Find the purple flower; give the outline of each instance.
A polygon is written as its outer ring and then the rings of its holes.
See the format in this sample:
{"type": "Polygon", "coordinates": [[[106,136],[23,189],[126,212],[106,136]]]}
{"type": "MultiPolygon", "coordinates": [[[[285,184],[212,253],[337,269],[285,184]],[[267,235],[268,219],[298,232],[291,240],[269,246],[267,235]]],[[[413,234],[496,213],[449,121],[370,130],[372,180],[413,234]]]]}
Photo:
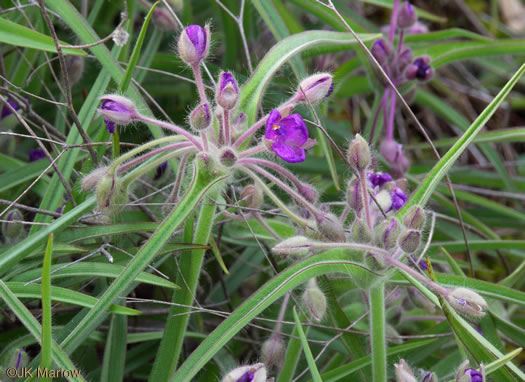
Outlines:
{"type": "MultiPolygon", "coordinates": [[[[12,114],[12,112],[10,108],[6,105],[5,104],[2,108],[0,116],[0,119],[3,119],[12,114]]],[[[14,101],[10,99],[8,99],[7,102],[14,110],[19,110],[20,108],[20,106],[14,101]]]]}
{"type": "Polygon", "coordinates": [[[387,173],[374,173],[370,172],[369,174],[368,172],[368,178],[369,182],[372,186],[373,187],[380,187],[385,183],[393,181],[392,177],[387,173]]]}
{"type": "Polygon", "coordinates": [[[253,381],[255,377],[253,372],[251,371],[246,371],[241,377],[237,379],[237,382],[249,382],[253,381]]]}
{"type": "Polygon", "coordinates": [[[481,373],[474,369],[470,368],[469,368],[465,370],[464,374],[466,374],[470,376],[470,381],[473,382],[483,382],[483,377],[481,373]]]}
{"type": "Polygon", "coordinates": [[[396,186],[395,185],[392,191],[391,190],[392,204],[392,209],[397,210],[401,208],[406,202],[407,201],[407,197],[403,190],[400,188],[396,186]]]}
{"type": "Polygon", "coordinates": [[[190,25],[184,29],[179,40],[178,45],[179,54],[182,60],[191,65],[198,64],[207,55],[209,47],[209,27],[203,28],[198,25],[190,25]]]}
{"type": "Polygon", "coordinates": [[[308,140],[308,131],[302,117],[298,114],[293,114],[287,117],[283,118],[278,110],[273,110],[268,117],[266,124],[265,138],[271,151],[275,153],[286,162],[293,163],[301,162],[305,160],[305,155],[304,146],[308,140]]]}
{"type": "Polygon", "coordinates": [[[433,70],[430,64],[430,58],[427,56],[423,56],[416,59],[406,70],[405,75],[407,79],[412,80],[416,79],[420,81],[427,81],[431,79],[433,75],[433,70]]]}
{"type": "Polygon", "coordinates": [[[31,149],[29,152],[29,162],[34,162],[42,159],[45,158],[45,154],[43,150],[41,149],[31,149]]]}
{"type": "Polygon", "coordinates": [[[410,256],[413,262],[417,264],[420,268],[424,270],[428,270],[428,267],[425,261],[423,260],[418,261],[417,257],[412,255],[410,256]]]}
{"type": "Polygon", "coordinates": [[[167,160],[166,162],[162,162],[159,166],[157,166],[155,173],[154,180],[157,180],[161,178],[164,174],[167,168],[168,164],[167,160]]]}
{"type": "Polygon", "coordinates": [[[220,74],[219,82],[219,86],[217,90],[216,99],[218,104],[226,110],[230,110],[234,108],[236,104],[239,97],[239,91],[238,87],[237,82],[232,74],[228,72],[224,72],[220,74]]]}

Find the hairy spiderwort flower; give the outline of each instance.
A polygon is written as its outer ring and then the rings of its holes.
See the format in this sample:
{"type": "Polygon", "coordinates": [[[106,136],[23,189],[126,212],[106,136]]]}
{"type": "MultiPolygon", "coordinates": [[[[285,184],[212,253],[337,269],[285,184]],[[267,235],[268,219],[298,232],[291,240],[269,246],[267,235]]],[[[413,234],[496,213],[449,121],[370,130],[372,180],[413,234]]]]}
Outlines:
{"type": "Polygon", "coordinates": [[[349,163],[355,171],[360,171],[365,169],[370,163],[371,158],[370,149],[366,141],[360,134],[356,134],[354,138],[351,142],[349,146],[347,155],[349,163]]]}
{"type": "Polygon", "coordinates": [[[269,368],[274,367],[279,370],[283,365],[286,348],[283,340],[280,334],[274,333],[270,338],[263,343],[261,351],[261,355],[265,365],[269,368]]]}
{"type": "Polygon", "coordinates": [[[395,368],[396,381],[399,382],[417,382],[417,380],[414,375],[411,368],[408,365],[403,359],[401,359],[398,364],[394,364],[395,368]]]}
{"type": "Polygon", "coordinates": [[[203,103],[198,106],[190,113],[189,118],[190,126],[194,129],[198,131],[206,129],[211,125],[212,120],[209,107],[207,103],[203,103]]]}
{"type": "Polygon", "coordinates": [[[465,360],[460,366],[456,374],[456,382],[485,382],[485,373],[484,366],[480,363],[480,371],[470,368],[469,360],[465,360]]]}
{"type": "Polygon", "coordinates": [[[423,382],[438,382],[438,379],[435,373],[431,372],[427,372],[429,373],[426,373],[422,381],[423,382]]]}
{"type": "Polygon", "coordinates": [[[266,124],[265,138],[268,148],[286,162],[293,163],[301,162],[305,160],[305,152],[304,148],[308,141],[308,131],[302,117],[298,114],[293,114],[283,119],[281,113],[277,110],[273,110],[268,117],[266,124]]]}
{"type": "Polygon", "coordinates": [[[318,286],[314,277],[308,281],[306,290],[303,294],[303,301],[308,311],[313,319],[318,322],[322,321],[323,318],[326,312],[327,304],[326,297],[318,286]]]}
{"type": "Polygon", "coordinates": [[[391,208],[395,210],[399,210],[402,206],[403,207],[407,200],[407,197],[403,190],[395,185],[394,185],[393,189],[390,194],[392,198],[392,206],[391,208]]]}
{"type": "Polygon", "coordinates": [[[297,102],[308,102],[315,105],[331,95],[334,87],[332,74],[326,73],[318,73],[303,80],[300,84],[295,97],[294,97],[297,102]]]}
{"type": "Polygon", "coordinates": [[[102,102],[98,112],[104,116],[104,120],[107,129],[110,133],[114,133],[115,129],[115,125],[125,125],[137,118],[137,111],[134,102],[125,97],[117,95],[107,95],[99,98],[102,102]]]}
{"type": "Polygon", "coordinates": [[[29,162],[34,162],[45,158],[46,157],[44,152],[42,149],[38,148],[39,149],[31,149],[29,152],[29,162]]]}
{"type": "Polygon", "coordinates": [[[368,175],[368,180],[372,187],[380,187],[385,183],[393,181],[393,180],[390,174],[386,173],[380,173],[382,172],[377,173],[369,172],[368,175]]]}
{"type": "Polygon", "coordinates": [[[412,27],[417,21],[417,16],[413,6],[407,1],[403,4],[399,10],[397,21],[398,27],[404,29],[412,27]]]}
{"type": "Polygon", "coordinates": [[[425,212],[422,207],[418,205],[413,205],[406,213],[403,218],[403,223],[406,227],[411,229],[420,230],[424,227],[426,219],[425,212]]]}
{"type": "Polygon", "coordinates": [[[284,240],[272,248],[272,252],[276,254],[284,256],[303,257],[307,256],[310,252],[311,244],[311,240],[304,236],[295,236],[284,240]]]}
{"type": "Polygon", "coordinates": [[[8,213],[5,221],[1,225],[1,233],[8,243],[13,243],[21,239],[25,232],[23,224],[19,222],[24,220],[23,216],[20,210],[16,208],[12,208],[8,213]]]}
{"type": "Polygon", "coordinates": [[[388,62],[392,57],[394,53],[394,49],[392,45],[389,41],[382,39],[378,39],[380,40],[375,41],[371,48],[371,52],[372,54],[381,66],[385,67],[388,62]]]}
{"type": "Polygon", "coordinates": [[[488,308],[488,305],[484,299],[480,295],[473,291],[469,289],[460,287],[453,290],[447,297],[447,299],[450,304],[455,310],[464,315],[473,318],[479,318],[485,316],[484,310],[488,308]]]}
{"type": "Polygon", "coordinates": [[[222,382],[267,382],[267,372],[265,366],[261,362],[256,364],[247,366],[242,366],[235,369],[228,373],[222,380],[222,382]]]}
{"type": "Polygon", "coordinates": [[[198,25],[190,25],[183,30],[178,42],[178,51],[180,56],[183,61],[190,65],[197,65],[207,56],[209,49],[210,33],[208,25],[204,28],[198,25]]]}
{"type": "Polygon", "coordinates": [[[216,94],[216,98],[217,104],[221,106],[224,110],[229,110],[233,109],[236,105],[239,97],[239,90],[237,82],[232,74],[228,72],[222,72],[219,78],[219,82],[216,94]]]}
{"type": "Polygon", "coordinates": [[[407,230],[399,239],[399,245],[402,250],[407,253],[412,253],[416,251],[420,244],[421,240],[421,232],[413,230],[407,230]]]}
{"type": "Polygon", "coordinates": [[[470,368],[466,369],[468,370],[465,370],[464,374],[469,376],[470,378],[470,382],[483,382],[484,380],[484,379],[481,373],[474,369],[470,368]]]}

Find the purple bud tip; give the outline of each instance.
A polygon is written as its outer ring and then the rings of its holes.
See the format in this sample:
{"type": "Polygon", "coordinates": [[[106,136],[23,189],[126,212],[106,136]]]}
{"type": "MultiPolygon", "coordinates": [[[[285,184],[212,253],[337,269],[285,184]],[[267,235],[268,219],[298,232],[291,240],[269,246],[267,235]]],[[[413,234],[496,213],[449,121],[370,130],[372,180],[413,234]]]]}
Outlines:
{"type": "MultiPolygon", "coordinates": [[[[3,119],[12,114],[11,109],[6,105],[5,104],[2,108],[0,116],[0,119],[3,119]]],[[[10,99],[8,99],[7,102],[14,110],[19,110],[20,108],[20,106],[14,101],[10,99]]]]}
{"type": "Polygon", "coordinates": [[[217,103],[226,110],[230,110],[234,108],[237,102],[239,95],[239,89],[236,81],[234,77],[231,73],[227,72],[223,72],[220,76],[219,83],[219,87],[216,96],[217,103]]]}
{"type": "Polygon", "coordinates": [[[393,190],[391,191],[392,203],[392,209],[397,210],[398,210],[402,207],[403,207],[407,200],[407,196],[406,195],[402,189],[396,186],[395,186],[393,190]]]}
{"type": "Polygon", "coordinates": [[[418,261],[417,257],[416,257],[412,255],[410,256],[414,263],[416,263],[420,268],[424,270],[428,270],[428,267],[425,261],[423,260],[418,261]]]}
{"type": "Polygon", "coordinates": [[[115,126],[116,126],[114,122],[106,118],[104,118],[104,123],[106,124],[106,128],[109,133],[112,134],[115,132],[115,126]]]}
{"type": "Polygon", "coordinates": [[[160,179],[167,169],[168,163],[167,161],[166,161],[157,166],[155,173],[154,180],[156,180],[160,179]]]}
{"type": "Polygon", "coordinates": [[[21,348],[18,353],[16,365],[15,369],[17,369],[18,370],[20,366],[22,357],[22,352],[23,352],[21,348]]]}
{"type": "Polygon", "coordinates": [[[432,380],[433,375],[432,372],[430,372],[426,374],[423,379],[422,382],[431,382],[432,380]]]}
{"type": "Polygon", "coordinates": [[[195,49],[197,56],[202,57],[206,51],[207,43],[207,36],[205,30],[201,26],[197,25],[191,25],[185,28],[185,32],[188,37],[193,45],[195,49]]]}
{"type": "Polygon", "coordinates": [[[43,150],[41,149],[31,149],[29,152],[29,162],[34,162],[42,159],[45,158],[45,154],[43,150]]]}
{"type": "Polygon", "coordinates": [[[251,371],[246,371],[238,380],[237,378],[237,382],[249,382],[253,381],[255,377],[253,372],[251,371]]]}
{"type": "Polygon", "coordinates": [[[236,92],[238,92],[238,87],[236,82],[235,79],[231,73],[227,72],[223,72],[221,75],[220,82],[220,91],[222,92],[227,85],[231,84],[236,92]]]}
{"type": "Polygon", "coordinates": [[[464,374],[466,374],[470,376],[470,381],[473,382],[483,382],[483,377],[481,373],[474,369],[470,368],[469,368],[465,370],[464,374]]]}
{"type": "Polygon", "coordinates": [[[303,146],[308,140],[308,131],[302,117],[298,114],[293,114],[287,117],[283,118],[278,110],[273,110],[270,114],[267,120],[265,134],[265,138],[268,142],[272,151],[285,161],[291,163],[303,162],[306,156],[303,146]]]}

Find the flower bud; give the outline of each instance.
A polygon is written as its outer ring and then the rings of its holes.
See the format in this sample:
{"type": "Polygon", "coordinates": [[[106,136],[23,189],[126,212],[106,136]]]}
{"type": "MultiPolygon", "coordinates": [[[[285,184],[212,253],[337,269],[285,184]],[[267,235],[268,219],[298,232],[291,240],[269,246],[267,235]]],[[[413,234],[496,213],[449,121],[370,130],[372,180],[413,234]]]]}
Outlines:
{"type": "Polygon", "coordinates": [[[320,322],[323,318],[326,313],[327,302],[325,296],[318,286],[314,278],[308,281],[307,287],[303,295],[303,301],[307,309],[311,316],[315,321],[320,322]]]}
{"type": "Polygon", "coordinates": [[[417,382],[417,380],[414,375],[411,369],[403,359],[401,359],[399,363],[394,365],[395,367],[396,382],[417,382]]]}
{"type": "Polygon", "coordinates": [[[66,55],[65,58],[65,64],[66,64],[69,86],[72,86],[79,82],[82,77],[84,70],[84,59],[82,56],[72,55],[66,55]]]}
{"type": "Polygon", "coordinates": [[[264,195],[261,189],[255,185],[247,185],[242,191],[240,196],[241,200],[240,201],[245,203],[247,207],[254,209],[258,209],[262,204],[264,200],[264,195]]]}
{"type": "Polygon", "coordinates": [[[205,59],[209,51],[210,37],[210,33],[208,25],[204,28],[198,25],[190,25],[183,30],[178,42],[178,52],[181,59],[189,65],[197,65],[204,59],[205,59]]]}
{"type": "Polygon", "coordinates": [[[106,173],[97,184],[96,191],[96,197],[98,206],[101,213],[107,216],[111,216],[117,213],[122,209],[122,205],[128,201],[128,196],[126,190],[124,190],[120,178],[119,178],[113,174],[106,173]]]}
{"type": "Polygon", "coordinates": [[[430,63],[430,58],[427,56],[421,56],[415,60],[412,64],[408,66],[405,73],[405,77],[409,80],[413,80],[416,79],[423,82],[430,80],[433,76],[433,70],[429,63],[430,63]]]}
{"type": "Polygon", "coordinates": [[[232,129],[232,138],[234,141],[241,136],[242,133],[248,129],[248,119],[246,114],[242,112],[237,116],[237,117],[233,124],[232,129]]]}
{"type": "Polygon", "coordinates": [[[163,30],[168,31],[177,31],[177,24],[176,24],[167,8],[157,7],[153,12],[153,21],[157,27],[163,30]]]}
{"type": "Polygon", "coordinates": [[[239,367],[229,372],[222,380],[222,382],[267,382],[267,372],[265,367],[263,363],[258,363],[253,365],[239,367]]]}
{"type": "Polygon", "coordinates": [[[409,287],[408,289],[408,293],[410,300],[415,306],[424,310],[429,313],[434,313],[435,311],[435,305],[424,295],[415,287],[409,287]]]}
{"type": "Polygon", "coordinates": [[[400,7],[399,11],[397,21],[399,28],[406,29],[411,27],[415,24],[417,20],[417,16],[414,7],[407,1],[400,7]]]}
{"type": "Polygon", "coordinates": [[[350,144],[348,151],[348,160],[352,168],[356,171],[360,171],[365,169],[369,165],[371,157],[370,150],[367,142],[358,133],[356,135],[350,144]]]}
{"type": "Polygon", "coordinates": [[[381,38],[380,40],[375,41],[371,48],[371,53],[381,66],[385,66],[385,65],[393,56],[394,52],[394,48],[390,42],[381,38]]]}
{"type": "Polygon", "coordinates": [[[313,204],[314,204],[318,201],[319,195],[317,191],[312,185],[304,183],[301,183],[297,188],[298,193],[302,196],[309,202],[313,204]]]}
{"type": "Polygon", "coordinates": [[[483,317],[485,314],[483,310],[488,308],[488,306],[485,300],[480,295],[473,291],[469,289],[460,287],[453,290],[447,297],[447,299],[451,306],[458,312],[466,316],[476,318],[483,317]]]}
{"type": "Polygon", "coordinates": [[[154,181],[157,181],[162,178],[165,173],[168,166],[168,161],[163,162],[155,168],[155,174],[153,178],[154,181]]]}
{"type": "Polygon", "coordinates": [[[220,152],[219,156],[219,160],[222,165],[226,167],[231,167],[235,164],[237,160],[237,156],[235,152],[230,148],[226,147],[220,152]]]}
{"type": "Polygon", "coordinates": [[[81,185],[81,189],[85,191],[94,188],[108,171],[108,167],[101,167],[99,168],[94,170],[90,173],[82,178],[81,185]]]}
{"type": "Polygon", "coordinates": [[[421,242],[421,232],[414,230],[408,230],[400,236],[399,241],[399,245],[402,250],[406,253],[411,253],[415,252],[418,248],[421,242]]]}
{"type": "Polygon", "coordinates": [[[273,334],[270,338],[263,343],[261,353],[262,359],[267,368],[275,367],[277,369],[281,369],[284,361],[285,352],[286,350],[284,342],[282,338],[279,334],[273,334]]]}
{"type": "Polygon", "coordinates": [[[412,51],[409,47],[399,54],[397,61],[398,68],[398,72],[402,74],[406,69],[412,62],[413,60],[413,56],[412,51]]]}
{"type": "Polygon", "coordinates": [[[405,227],[412,229],[418,230],[422,230],[425,225],[426,218],[425,213],[422,207],[418,205],[413,205],[406,213],[403,218],[403,223],[405,227]]]}
{"type": "Polygon", "coordinates": [[[29,363],[30,359],[27,353],[22,349],[15,349],[12,352],[8,362],[7,365],[8,368],[13,368],[17,370],[19,370],[27,367],[29,363]]]}
{"type": "Polygon", "coordinates": [[[21,212],[16,208],[12,208],[7,214],[4,222],[2,222],[1,229],[2,234],[8,243],[14,243],[20,240],[24,236],[25,232],[23,224],[19,222],[23,221],[23,216],[21,212]]]}
{"type": "Polygon", "coordinates": [[[378,244],[382,246],[386,249],[394,248],[397,242],[401,229],[400,223],[396,218],[392,218],[379,224],[375,230],[376,232],[376,240],[378,244]]]}
{"type": "Polygon", "coordinates": [[[114,133],[116,123],[119,125],[124,125],[128,124],[137,118],[138,114],[134,102],[125,97],[117,95],[107,95],[99,98],[102,102],[98,112],[104,116],[104,120],[107,129],[110,133],[114,133]]]}
{"type": "Polygon", "coordinates": [[[370,230],[367,225],[364,221],[358,218],[354,222],[352,226],[351,231],[352,238],[355,242],[362,243],[369,243],[371,240],[371,234],[370,230]]]}
{"type": "Polygon", "coordinates": [[[432,372],[427,372],[429,373],[426,373],[422,381],[423,382],[439,382],[436,374],[432,372]]]}
{"type": "Polygon", "coordinates": [[[334,242],[345,242],[346,238],[343,226],[339,219],[336,215],[332,213],[328,213],[320,218],[317,222],[319,232],[327,239],[334,242]]]}
{"type": "Polygon", "coordinates": [[[204,103],[198,106],[190,113],[189,117],[189,121],[190,125],[193,129],[198,131],[207,129],[211,124],[211,116],[208,104],[204,103]]]}
{"type": "Polygon", "coordinates": [[[484,368],[482,364],[480,364],[480,371],[470,368],[469,360],[465,360],[460,366],[456,374],[456,382],[485,382],[485,372],[484,368]]]}
{"type": "Polygon", "coordinates": [[[347,197],[347,202],[350,208],[351,207],[358,215],[363,207],[363,200],[360,188],[360,179],[356,177],[353,177],[348,184],[346,193],[347,197]]]}
{"type": "Polygon", "coordinates": [[[272,248],[272,252],[279,255],[288,256],[299,257],[303,257],[307,256],[310,252],[311,244],[311,240],[306,237],[302,236],[296,236],[286,239],[272,248]]]}
{"type": "Polygon", "coordinates": [[[296,94],[295,99],[299,102],[308,102],[312,104],[316,104],[322,101],[326,98],[330,96],[333,91],[333,76],[328,73],[320,73],[311,76],[303,80],[300,84],[296,94]]]}
{"type": "Polygon", "coordinates": [[[403,340],[400,335],[400,334],[392,325],[387,323],[385,327],[385,333],[388,342],[394,345],[401,345],[403,344],[403,340]]]}
{"type": "Polygon", "coordinates": [[[219,81],[218,88],[216,94],[216,98],[217,104],[221,106],[224,110],[229,110],[233,109],[236,105],[239,97],[239,90],[237,82],[232,74],[228,72],[222,72],[220,76],[219,81]]]}

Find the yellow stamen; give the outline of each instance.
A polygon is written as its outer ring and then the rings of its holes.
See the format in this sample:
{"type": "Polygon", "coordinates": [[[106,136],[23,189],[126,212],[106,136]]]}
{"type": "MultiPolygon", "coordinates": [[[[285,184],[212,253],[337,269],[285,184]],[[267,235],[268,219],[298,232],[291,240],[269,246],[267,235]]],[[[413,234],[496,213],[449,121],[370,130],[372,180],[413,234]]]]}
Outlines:
{"type": "Polygon", "coordinates": [[[280,126],[276,124],[274,124],[272,128],[274,130],[279,130],[280,128],[280,126]]]}

